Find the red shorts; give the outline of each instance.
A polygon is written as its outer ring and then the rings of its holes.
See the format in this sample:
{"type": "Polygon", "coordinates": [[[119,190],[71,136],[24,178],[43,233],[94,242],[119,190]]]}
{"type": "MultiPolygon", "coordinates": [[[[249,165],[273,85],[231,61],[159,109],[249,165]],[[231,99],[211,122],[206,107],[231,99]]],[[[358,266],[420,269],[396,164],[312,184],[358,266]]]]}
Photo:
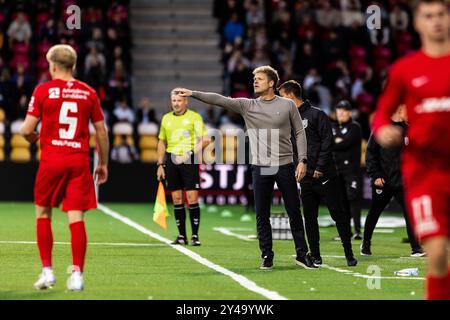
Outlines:
{"type": "Polygon", "coordinates": [[[419,240],[441,236],[450,237],[450,170],[435,168],[425,161],[418,163],[405,162],[403,169],[406,197],[406,202],[411,222],[412,221],[414,232],[419,240]]]}
{"type": "Polygon", "coordinates": [[[49,161],[41,162],[39,168],[37,175],[34,192],[35,201],[36,205],[44,207],[58,207],[62,204],[62,210],[65,211],[77,210],[86,211],[90,209],[95,209],[97,206],[93,179],[88,161],[70,160],[64,161],[49,161]]]}

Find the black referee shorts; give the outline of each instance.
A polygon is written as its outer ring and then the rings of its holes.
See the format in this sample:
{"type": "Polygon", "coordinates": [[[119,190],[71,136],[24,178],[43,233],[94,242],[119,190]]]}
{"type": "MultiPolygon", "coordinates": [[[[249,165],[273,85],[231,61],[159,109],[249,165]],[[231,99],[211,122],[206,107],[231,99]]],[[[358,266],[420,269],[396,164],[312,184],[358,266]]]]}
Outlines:
{"type": "Polygon", "coordinates": [[[167,184],[167,188],[172,191],[181,190],[200,190],[199,164],[195,164],[193,160],[194,154],[192,157],[190,163],[186,164],[176,164],[172,161],[172,157],[170,153],[166,153],[166,166],[165,171],[167,184]]]}

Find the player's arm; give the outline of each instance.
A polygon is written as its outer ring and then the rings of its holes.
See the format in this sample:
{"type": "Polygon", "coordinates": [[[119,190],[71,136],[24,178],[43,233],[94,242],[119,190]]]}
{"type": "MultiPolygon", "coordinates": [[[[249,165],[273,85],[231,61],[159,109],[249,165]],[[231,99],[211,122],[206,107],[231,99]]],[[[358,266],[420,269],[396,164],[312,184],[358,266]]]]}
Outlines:
{"type": "Polygon", "coordinates": [[[104,121],[98,121],[93,124],[95,129],[96,138],[97,142],[99,158],[99,163],[96,168],[95,173],[98,186],[106,182],[108,178],[108,168],[109,142],[108,133],[104,121]]]}
{"type": "Polygon", "coordinates": [[[242,115],[247,111],[246,105],[249,104],[249,99],[241,98],[232,98],[226,97],[216,93],[193,91],[183,88],[177,88],[173,90],[179,94],[184,97],[192,97],[205,103],[222,107],[226,109],[242,115]]]}
{"type": "Polygon", "coordinates": [[[164,166],[165,168],[164,162],[167,146],[167,141],[164,139],[159,138],[157,146],[157,167],[158,165],[157,172],[157,179],[160,181],[165,179],[165,173],[164,166]]]}
{"type": "Polygon", "coordinates": [[[402,104],[404,95],[404,88],[401,70],[396,63],[391,69],[384,89],[378,101],[376,114],[373,123],[374,136],[377,142],[384,148],[392,147],[401,144],[403,139],[403,134],[400,127],[392,125],[391,120],[392,115],[398,107],[402,104]]]}
{"type": "Polygon", "coordinates": [[[381,165],[380,151],[380,147],[374,138],[373,133],[369,139],[366,150],[366,170],[372,180],[372,182],[381,187],[384,183],[384,174],[381,165]]]}
{"type": "Polygon", "coordinates": [[[294,148],[297,156],[298,162],[295,174],[297,181],[301,181],[306,174],[307,168],[307,164],[301,160],[307,159],[307,143],[306,134],[303,125],[302,119],[295,105],[292,102],[289,115],[293,134],[294,134],[295,138],[295,143],[296,148],[294,148]]]}
{"type": "Polygon", "coordinates": [[[319,112],[318,128],[318,132],[320,137],[321,144],[318,159],[314,173],[314,177],[318,178],[322,177],[332,156],[331,153],[333,141],[333,136],[331,127],[331,123],[327,115],[323,112],[319,112]]]}
{"type": "Polygon", "coordinates": [[[207,136],[207,132],[203,121],[203,119],[199,114],[197,121],[194,122],[194,135],[196,139],[196,144],[194,148],[194,153],[196,156],[196,160],[197,158],[201,164],[202,161],[202,153],[203,149],[207,147],[211,142],[211,138],[207,136]]]}
{"type": "Polygon", "coordinates": [[[34,91],[30,99],[29,103],[26,117],[20,129],[20,133],[25,137],[25,139],[31,143],[35,143],[39,138],[39,134],[35,131],[38,124],[39,120],[41,116],[42,106],[42,101],[41,97],[43,91],[41,86],[37,86],[34,91]]]}
{"type": "Polygon", "coordinates": [[[36,130],[39,120],[40,119],[36,117],[28,114],[25,119],[20,129],[20,133],[24,136],[27,141],[31,143],[35,143],[39,138],[39,135],[36,130]]]}

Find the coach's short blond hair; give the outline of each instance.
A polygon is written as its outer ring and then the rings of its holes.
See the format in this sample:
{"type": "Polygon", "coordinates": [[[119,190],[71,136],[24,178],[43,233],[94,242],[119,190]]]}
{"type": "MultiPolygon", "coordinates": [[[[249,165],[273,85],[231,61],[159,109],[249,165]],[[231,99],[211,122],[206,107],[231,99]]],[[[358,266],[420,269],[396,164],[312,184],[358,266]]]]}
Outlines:
{"type": "Polygon", "coordinates": [[[277,70],[273,68],[270,66],[261,66],[253,70],[253,75],[257,74],[258,73],[263,73],[267,75],[269,81],[274,81],[273,89],[275,90],[277,87],[279,80],[279,76],[277,70]]]}
{"type": "Polygon", "coordinates": [[[75,50],[70,45],[62,44],[51,47],[47,53],[46,57],[48,61],[53,63],[59,67],[64,69],[73,71],[75,69],[77,60],[77,54],[75,50]]]}

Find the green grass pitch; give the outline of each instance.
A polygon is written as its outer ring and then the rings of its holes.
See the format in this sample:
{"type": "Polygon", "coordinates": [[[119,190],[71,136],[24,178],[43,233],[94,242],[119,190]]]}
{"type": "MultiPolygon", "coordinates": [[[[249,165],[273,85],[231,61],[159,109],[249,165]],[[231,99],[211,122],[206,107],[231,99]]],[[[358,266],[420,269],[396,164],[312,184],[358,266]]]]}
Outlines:
{"type": "MultiPolygon", "coordinates": [[[[141,300],[182,299],[218,299],[267,299],[263,296],[249,290],[227,276],[205,266],[180,252],[97,210],[88,213],[86,219],[89,244],[85,269],[85,290],[81,292],[68,292],[66,288],[67,270],[71,262],[69,229],[65,215],[55,209],[53,220],[54,246],[53,260],[57,283],[53,289],[39,292],[32,287],[41,270],[36,244],[22,243],[35,241],[34,206],[30,203],[2,203],[0,205],[0,254],[2,281],[0,289],[0,299],[137,299],[141,300]]],[[[275,292],[288,299],[423,299],[424,280],[394,277],[394,271],[411,267],[419,267],[419,277],[424,277],[426,259],[409,257],[410,247],[401,241],[406,235],[406,228],[395,228],[393,233],[375,233],[372,247],[373,257],[364,257],[359,254],[360,241],[354,241],[353,248],[359,261],[358,266],[354,268],[347,267],[340,243],[332,240],[337,233],[335,227],[321,228],[321,246],[324,263],[330,267],[313,270],[305,270],[295,265],[292,257],[294,253],[293,240],[274,240],[274,270],[259,270],[260,256],[257,240],[248,241],[220,233],[213,228],[223,227],[243,236],[255,235],[255,217],[249,222],[239,221],[245,210],[242,206],[217,206],[218,212],[210,212],[207,206],[202,209],[200,236],[203,246],[187,248],[214,263],[249,279],[261,287],[275,292]],[[381,279],[366,279],[363,275],[371,275],[369,266],[380,268],[381,279]],[[233,212],[233,217],[224,218],[219,214],[224,208],[233,212]],[[378,288],[370,289],[374,284],[379,284],[378,288]]],[[[177,234],[172,211],[169,219],[169,231],[166,233],[152,221],[153,204],[105,204],[111,209],[172,241],[177,234]]],[[[190,221],[186,227],[190,235],[190,221]]]]}

